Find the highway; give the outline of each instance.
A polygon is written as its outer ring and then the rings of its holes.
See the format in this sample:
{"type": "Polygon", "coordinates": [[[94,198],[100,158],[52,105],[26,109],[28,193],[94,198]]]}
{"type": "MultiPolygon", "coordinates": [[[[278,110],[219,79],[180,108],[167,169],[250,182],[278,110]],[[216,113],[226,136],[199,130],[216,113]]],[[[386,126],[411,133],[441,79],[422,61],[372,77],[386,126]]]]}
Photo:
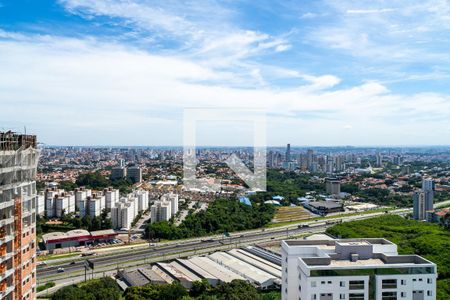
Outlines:
{"type": "MultiPolygon", "coordinates": [[[[264,240],[269,241],[274,238],[294,236],[308,233],[310,231],[324,231],[329,225],[321,223],[312,227],[288,229],[283,229],[267,231],[261,231],[258,233],[250,233],[239,236],[234,236],[223,238],[207,238],[203,241],[196,241],[192,242],[188,241],[182,242],[178,244],[159,247],[149,247],[145,249],[139,249],[122,252],[89,257],[85,257],[93,262],[95,269],[109,266],[113,269],[120,267],[123,263],[142,260],[159,257],[163,260],[164,256],[191,251],[196,251],[216,248],[227,245],[239,245],[248,244],[254,241],[260,241],[264,240]]],[[[50,276],[60,275],[65,277],[70,273],[84,271],[84,260],[74,260],[74,264],[72,261],[44,266],[39,266],[37,270],[37,275],[40,281],[50,276]],[[59,267],[64,267],[65,273],[58,273],[59,267]]]]}
{"type": "MultiPolygon", "coordinates": [[[[384,214],[381,211],[376,213],[347,216],[343,216],[339,218],[315,221],[305,221],[281,227],[255,230],[237,233],[233,233],[230,237],[224,237],[218,236],[192,239],[172,242],[166,244],[150,246],[140,246],[133,248],[129,248],[125,250],[118,247],[115,252],[101,253],[97,255],[83,258],[77,257],[68,258],[63,261],[47,261],[48,265],[40,265],[37,269],[37,277],[40,284],[49,281],[67,282],[79,277],[84,274],[85,264],[85,260],[88,259],[94,263],[94,273],[102,273],[122,268],[158,261],[163,261],[173,257],[189,256],[238,247],[275,240],[279,240],[311,233],[323,232],[334,223],[342,221],[344,222],[353,220],[370,218],[384,214]],[[64,268],[64,272],[58,273],[58,268],[64,268]],[[310,227],[301,227],[306,225],[310,227]]],[[[403,214],[408,210],[397,210],[390,213],[403,214]]]]}

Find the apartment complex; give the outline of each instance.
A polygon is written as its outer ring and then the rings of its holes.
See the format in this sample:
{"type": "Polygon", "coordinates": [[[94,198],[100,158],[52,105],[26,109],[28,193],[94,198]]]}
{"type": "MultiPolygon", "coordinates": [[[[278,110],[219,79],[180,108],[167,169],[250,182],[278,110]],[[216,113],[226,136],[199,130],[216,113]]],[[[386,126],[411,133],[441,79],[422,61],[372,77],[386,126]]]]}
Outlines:
{"type": "Polygon", "coordinates": [[[0,299],[34,299],[36,295],[36,189],[35,181],[39,152],[36,148],[36,136],[18,134],[11,132],[0,132],[0,299]]]}
{"type": "Polygon", "coordinates": [[[398,255],[396,245],[384,239],[330,239],[317,240],[288,240],[282,242],[282,300],[289,300],[370,300],[436,300],[436,286],[437,272],[435,264],[417,255],[398,255]]]}
{"type": "Polygon", "coordinates": [[[176,215],[178,211],[178,194],[169,193],[162,195],[159,201],[155,201],[151,208],[151,223],[159,222],[164,221],[169,221],[171,217],[176,215]]]}
{"type": "Polygon", "coordinates": [[[113,205],[111,209],[111,216],[112,224],[113,228],[117,228],[130,229],[133,221],[139,213],[139,212],[148,210],[149,204],[149,196],[148,191],[142,190],[136,190],[124,197],[120,198],[120,200],[113,205]]]}

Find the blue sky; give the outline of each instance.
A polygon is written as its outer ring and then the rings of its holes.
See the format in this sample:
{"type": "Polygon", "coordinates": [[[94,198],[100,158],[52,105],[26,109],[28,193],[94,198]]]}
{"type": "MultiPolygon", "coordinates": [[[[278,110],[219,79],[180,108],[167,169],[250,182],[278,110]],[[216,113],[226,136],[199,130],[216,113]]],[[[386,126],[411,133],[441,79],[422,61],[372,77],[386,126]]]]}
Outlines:
{"type": "MultiPolygon", "coordinates": [[[[450,4],[446,1],[238,1],[62,0],[58,1],[0,0],[0,129],[27,130],[38,134],[41,141],[48,144],[79,145],[180,145],[182,141],[184,109],[193,108],[253,108],[267,110],[267,140],[270,145],[281,145],[289,142],[294,145],[401,145],[450,144],[450,4]]],[[[230,122],[209,125],[199,130],[198,143],[210,145],[242,145],[251,143],[252,125],[230,122]]]]}

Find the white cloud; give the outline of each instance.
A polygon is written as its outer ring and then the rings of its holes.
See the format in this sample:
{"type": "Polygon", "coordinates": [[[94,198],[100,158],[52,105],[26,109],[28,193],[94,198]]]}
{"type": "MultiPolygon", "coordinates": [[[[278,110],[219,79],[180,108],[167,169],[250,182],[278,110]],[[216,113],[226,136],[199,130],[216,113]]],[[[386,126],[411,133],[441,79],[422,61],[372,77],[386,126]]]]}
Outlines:
{"type": "Polygon", "coordinates": [[[382,9],[350,9],[346,11],[349,14],[374,14],[391,12],[395,11],[394,9],[386,8],[382,9]]]}
{"type": "MultiPolygon", "coordinates": [[[[279,89],[268,86],[258,87],[236,88],[231,73],[218,71],[188,57],[151,54],[131,47],[89,39],[85,40],[45,36],[29,36],[16,39],[0,40],[0,101],[1,105],[0,118],[4,125],[28,127],[42,133],[41,138],[44,142],[55,144],[109,144],[181,144],[181,122],[182,108],[197,107],[251,107],[267,109],[271,116],[269,120],[269,132],[284,132],[268,137],[271,144],[280,144],[288,140],[297,143],[310,144],[339,143],[340,137],[343,144],[404,143],[444,143],[450,139],[448,130],[450,111],[450,99],[447,95],[431,94],[403,95],[394,93],[378,82],[367,82],[355,87],[339,87],[340,79],[332,75],[313,76],[289,70],[279,69],[284,75],[306,80],[307,84],[292,88],[279,89]],[[414,141],[400,133],[384,141],[383,134],[390,136],[393,129],[414,131],[418,140],[414,141]],[[353,123],[352,135],[343,135],[342,131],[349,122],[353,123]],[[365,143],[366,137],[373,137],[365,143]]],[[[264,81],[261,70],[253,66],[251,73],[255,80],[264,81]]],[[[223,137],[224,142],[232,137],[223,137]]]]}

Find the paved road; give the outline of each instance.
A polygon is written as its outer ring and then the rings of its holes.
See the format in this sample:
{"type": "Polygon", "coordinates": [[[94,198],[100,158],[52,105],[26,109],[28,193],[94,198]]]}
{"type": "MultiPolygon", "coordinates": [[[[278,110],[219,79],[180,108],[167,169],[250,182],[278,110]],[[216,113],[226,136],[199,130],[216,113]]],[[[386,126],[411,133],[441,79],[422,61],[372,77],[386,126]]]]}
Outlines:
{"type": "MultiPolygon", "coordinates": [[[[281,229],[272,231],[262,231],[245,235],[219,239],[217,238],[213,239],[205,238],[204,241],[185,242],[181,242],[177,244],[160,247],[149,247],[145,249],[135,249],[121,253],[98,256],[90,257],[85,258],[95,263],[95,268],[107,266],[111,266],[111,268],[115,268],[123,263],[130,261],[134,261],[160,257],[162,261],[165,256],[172,254],[206,249],[219,247],[223,245],[234,244],[245,244],[253,241],[268,240],[279,237],[286,237],[304,234],[311,230],[320,228],[320,231],[324,231],[328,225],[322,223],[310,228],[281,229]]],[[[40,280],[46,277],[57,275],[58,268],[63,267],[66,271],[60,275],[66,275],[69,273],[84,271],[84,260],[79,261],[59,263],[53,265],[37,267],[37,275],[40,280]]]]}
{"type": "MultiPolygon", "coordinates": [[[[202,239],[195,239],[173,242],[160,246],[129,248],[124,251],[119,249],[115,252],[102,254],[92,257],[85,257],[94,263],[96,272],[107,272],[116,269],[152,261],[163,261],[174,255],[184,256],[215,251],[225,245],[237,247],[277,239],[284,239],[288,237],[311,233],[322,232],[333,223],[340,221],[350,221],[358,219],[364,219],[374,217],[385,213],[374,213],[354,216],[343,216],[342,218],[302,223],[303,224],[309,224],[310,227],[301,227],[297,224],[263,230],[256,230],[243,233],[236,233],[229,237],[225,238],[217,236],[213,237],[206,237],[202,239]]],[[[60,278],[68,282],[84,273],[84,268],[85,260],[73,258],[63,262],[50,263],[47,267],[42,265],[37,268],[37,275],[40,283],[60,278]],[[62,266],[65,270],[62,274],[56,271],[62,266]]],[[[392,213],[401,214],[408,210],[397,210],[392,213]]]]}

